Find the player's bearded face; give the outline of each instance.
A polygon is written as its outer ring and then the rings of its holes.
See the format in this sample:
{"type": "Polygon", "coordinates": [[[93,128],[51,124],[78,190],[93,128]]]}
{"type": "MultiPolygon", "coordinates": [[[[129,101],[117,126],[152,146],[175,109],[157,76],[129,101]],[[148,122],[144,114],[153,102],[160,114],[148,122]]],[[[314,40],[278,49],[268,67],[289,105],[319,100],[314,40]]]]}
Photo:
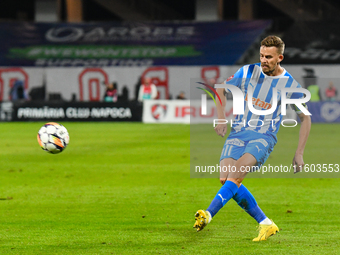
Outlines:
{"type": "Polygon", "coordinates": [[[281,56],[277,51],[277,48],[275,47],[271,47],[261,46],[260,51],[260,55],[261,67],[263,72],[268,75],[272,75],[281,61],[280,55],[281,56]]]}

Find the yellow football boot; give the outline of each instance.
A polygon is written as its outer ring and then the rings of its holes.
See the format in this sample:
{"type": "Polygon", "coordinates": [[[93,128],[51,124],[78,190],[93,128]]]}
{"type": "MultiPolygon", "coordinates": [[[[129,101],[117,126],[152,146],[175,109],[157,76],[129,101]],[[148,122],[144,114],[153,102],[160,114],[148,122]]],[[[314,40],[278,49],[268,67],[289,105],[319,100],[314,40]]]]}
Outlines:
{"type": "Polygon", "coordinates": [[[202,230],[209,222],[210,224],[211,218],[210,213],[206,211],[202,210],[198,210],[195,215],[195,221],[196,219],[194,226],[192,227],[197,229],[197,232],[202,230]]]}
{"type": "Polygon", "coordinates": [[[258,229],[259,233],[259,234],[255,239],[254,237],[253,241],[263,241],[267,240],[270,236],[275,235],[278,231],[279,233],[279,229],[275,223],[274,223],[271,219],[272,223],[271,225],[260,224],[258,229]]]}

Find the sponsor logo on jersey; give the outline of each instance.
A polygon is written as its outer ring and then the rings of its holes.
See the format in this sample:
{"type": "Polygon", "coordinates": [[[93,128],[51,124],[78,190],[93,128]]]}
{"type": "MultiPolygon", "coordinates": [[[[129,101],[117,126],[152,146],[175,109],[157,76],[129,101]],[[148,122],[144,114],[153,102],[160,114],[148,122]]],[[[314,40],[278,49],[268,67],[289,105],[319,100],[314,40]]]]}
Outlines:
{"type": "Polygon", "coordinates": [[[226,81],[227,82],[234,78],[234,75],[233,75],[229,77],[226,81]]]}
{"type": "MultiPolygon", "coordinates": [[[[256,98],[253,97],[252,100],[252,104],[256,106],[260,107],[264,109],[270,109],[272,106],[272,104],[266,102],[261,100],[262,99],[256,98]]],[[[247,93],[245,100],[246,101],[248,101],[248,95],[247,93]]]]}

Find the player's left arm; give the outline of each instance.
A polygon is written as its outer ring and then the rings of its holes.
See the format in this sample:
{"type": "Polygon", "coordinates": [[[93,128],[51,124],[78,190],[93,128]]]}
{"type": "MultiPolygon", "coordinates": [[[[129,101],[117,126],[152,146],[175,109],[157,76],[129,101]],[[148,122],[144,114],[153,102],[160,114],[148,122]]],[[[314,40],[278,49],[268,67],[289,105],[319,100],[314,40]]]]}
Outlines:
{"type": "Polygon", "coordinates": [[[298,146],[293,159],[293,166],[297,166],[295,167],[294,168],[294,173],[299,172],[302,170],[304,165],[303,156],[304,151],[310,131],[311,127],[311,119],[309,115],[306,115],[303,113],[298,114],[298,115],[300,119],[301,123],[299,135],[299,139],[298,146]]]}

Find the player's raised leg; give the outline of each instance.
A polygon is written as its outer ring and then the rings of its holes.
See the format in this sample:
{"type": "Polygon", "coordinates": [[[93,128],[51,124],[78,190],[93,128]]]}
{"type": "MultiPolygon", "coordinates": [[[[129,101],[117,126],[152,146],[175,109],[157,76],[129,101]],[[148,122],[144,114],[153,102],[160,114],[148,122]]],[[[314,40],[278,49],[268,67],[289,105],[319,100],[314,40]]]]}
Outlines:
{"type": "MultiPolygon", "coordinates": [[[[221,171],[220,176],[220,180],[223,186],[219,191],[211,203],[207,210],[198,210],[195,215],[195,222],[194,227],[199,231],[203,229],[210,222],[212,218],[224,205],[230,198],[232,198],[238,188],[238,186],[231,181],[227,182],[228,171],[221,171]]],[[[226,158],[228,159],[224,159],[224,164],[222,165],[222,160],[220,163],[221,169],[229,169],[221,166],[234,165],[235,160],[231,158],[226,158]]]]}
{"type": "Polygon", "coordinates": [[[238,188],[237,184],[231,181],[227,180],[217,193],[216,195],[207,209],[208,210],[198,210],[196,214],[195,213],[195,217],[196,223],[195,221],[194,228],[196,228],[198,232],[199,231],[203,229],[211,220],[220,209],[235,195],[238,189],[238,188]]]}
{"type": "MultiPolygon", "coordinates": [[[[195,214],[195,218],[196,222],[195,221],[194,227],[199,231],[203,229],[211,220],[222,207],[236,194],[239,187],[243,179],[248,172],[241,172],[241,163],[254,165],[254,158],[247,157],[239,163],[237,161],[234,168],[229,171],[228,177],[227,181],[223,185],[218,192],[207,209],[208,210],[200,210],[195,214]],[[232,178],[228,178],[235,171],[237,174],[232,178]]],[[[225,164],[226,163],[234,161],[230,158],[224,160],[225,164]]]]}

